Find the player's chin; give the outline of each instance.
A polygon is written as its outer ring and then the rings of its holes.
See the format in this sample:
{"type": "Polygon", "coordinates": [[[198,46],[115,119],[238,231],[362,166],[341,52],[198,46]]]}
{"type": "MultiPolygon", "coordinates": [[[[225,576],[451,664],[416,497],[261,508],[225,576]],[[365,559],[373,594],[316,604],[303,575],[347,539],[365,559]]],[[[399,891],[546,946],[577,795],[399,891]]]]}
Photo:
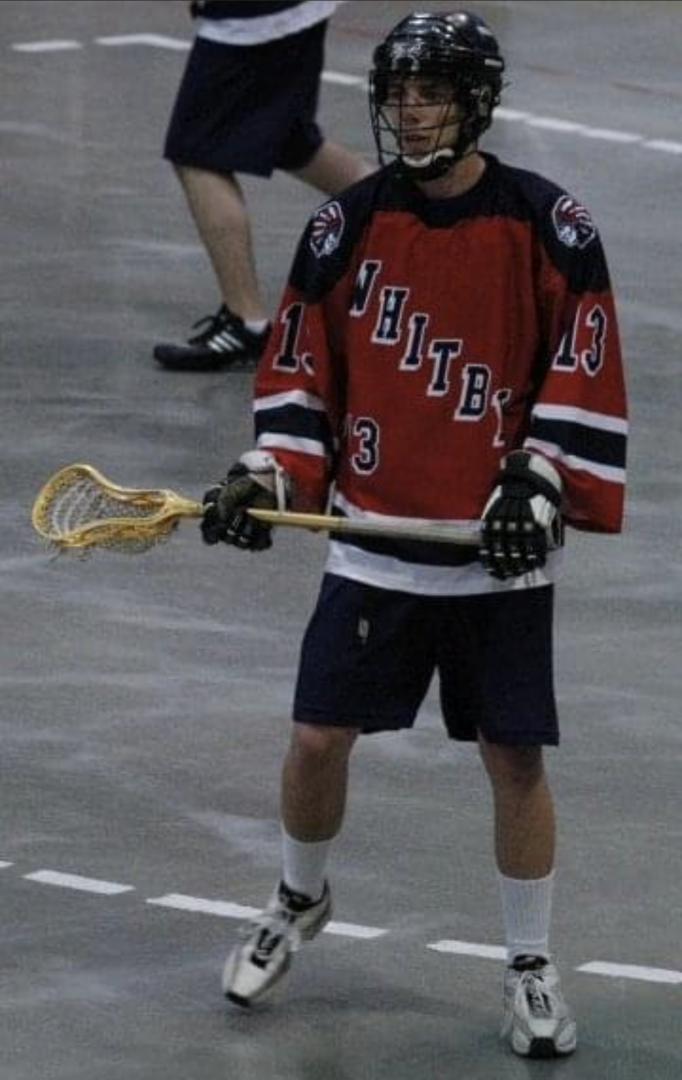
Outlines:
{"type": "Polygon", "coordinates": [[[430,140],[414,138],[416,139],[403,139],[401,143],[401,151],[403,155],[418,158],[425,157],[433,153],[435,149],[430,140]]]}

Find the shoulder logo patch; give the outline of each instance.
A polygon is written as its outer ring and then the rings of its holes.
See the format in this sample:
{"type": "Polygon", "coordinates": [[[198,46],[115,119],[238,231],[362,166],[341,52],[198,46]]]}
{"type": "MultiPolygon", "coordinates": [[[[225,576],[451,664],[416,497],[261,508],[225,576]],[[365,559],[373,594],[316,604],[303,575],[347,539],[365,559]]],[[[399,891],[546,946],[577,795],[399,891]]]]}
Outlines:
{"type": "Polygon", "coordinates": [[[585,248],[597,234],[597,230],[587,209],[569,195],[565,194],[559,197],[552,210],[552,220],[558,239],[568,247],[585,248]]]}
{"type": "Polygon", "coordinates": [[[336,200],[322,206],[317,212],[312,220],[309,240],[312,251],[319,258],[330,255],[338,248],[345,226],[345,220],[341,206],[336,200]]]}

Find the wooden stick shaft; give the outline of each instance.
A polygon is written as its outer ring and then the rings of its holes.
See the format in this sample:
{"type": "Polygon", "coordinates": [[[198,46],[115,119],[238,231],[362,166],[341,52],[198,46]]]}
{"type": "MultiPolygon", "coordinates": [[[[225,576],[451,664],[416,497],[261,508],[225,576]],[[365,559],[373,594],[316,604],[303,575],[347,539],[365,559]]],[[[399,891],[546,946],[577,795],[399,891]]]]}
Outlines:
{"type": "Polygon", "coordinates": [[[303,528],[338,533],[446,543],[458,545],[477,546],[481,540],[478,530],[442,521],[393,522],[371,519],[359,520],[324,514],[312,514],[284,511],[255,509],[249,508],[249,514],[261,521],[274,525],[303,528]]]}

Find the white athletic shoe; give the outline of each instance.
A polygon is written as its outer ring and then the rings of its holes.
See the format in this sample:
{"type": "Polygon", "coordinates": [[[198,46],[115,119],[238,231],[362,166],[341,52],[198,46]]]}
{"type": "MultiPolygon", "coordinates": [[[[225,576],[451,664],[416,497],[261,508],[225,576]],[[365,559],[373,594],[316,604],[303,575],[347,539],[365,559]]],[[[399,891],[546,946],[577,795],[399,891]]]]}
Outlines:
{"type": "Polygon", "coordinates": [[[280,881],[266,909],[243,927],[241,931],[242,943],[236,946],[228,958],[223,971],[222,984],[224,994],[231,1001],[242,1006],[247,1006],[270,990],[288,970],[291,962],[291,954],[299,949],[301,944],[314,938],[331,918],[332,910],[331,896],[327,882],[319,900],[311,902],[309,898],[293,891],[280,881]]]}
{"type": "Polygon", "coordinates": [[[519,1055],[532,1058],[551,1058],[570,1054],[576,1049],[577,1041],[576,1025],[561,991],[558,971],[553,963],[537,957],[523,957],[506,970],[504,986],[504,1015],[501,1036],[509,1041],[513,1050],[519,1055]]]}

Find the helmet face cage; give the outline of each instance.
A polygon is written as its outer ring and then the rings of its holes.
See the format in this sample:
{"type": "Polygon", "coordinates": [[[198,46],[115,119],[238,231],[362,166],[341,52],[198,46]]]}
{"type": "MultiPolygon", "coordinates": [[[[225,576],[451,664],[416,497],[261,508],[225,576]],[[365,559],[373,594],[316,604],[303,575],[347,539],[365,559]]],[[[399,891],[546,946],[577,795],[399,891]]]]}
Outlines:
{"type": "Polygon", "coordinates": [[[480,135],[490,126],[493,110],[500,101],[504,63],[495,38],[481,19],[466,12],[459,12],[452,15],[415,14],[400,22],[375,51],[369,86],[370,116],[380,162],[384,165],[395,160],[401,171],[418,179],[431,179],[444,174],[457,161],[473,149],[480,135]],[[433,126],[426,130],[433,133],[432,148],[421,158],[410,157],[402,150],[403,102],[411,81],[433,87],[427,101],[430,106],[440,107],[433,126]],[[446,128],[453,123],[453,105],[457,106],[457,135],[448,141],[446,128]],[[433,95],[433,88],[438,90],[437,99],[433,95]]]}

